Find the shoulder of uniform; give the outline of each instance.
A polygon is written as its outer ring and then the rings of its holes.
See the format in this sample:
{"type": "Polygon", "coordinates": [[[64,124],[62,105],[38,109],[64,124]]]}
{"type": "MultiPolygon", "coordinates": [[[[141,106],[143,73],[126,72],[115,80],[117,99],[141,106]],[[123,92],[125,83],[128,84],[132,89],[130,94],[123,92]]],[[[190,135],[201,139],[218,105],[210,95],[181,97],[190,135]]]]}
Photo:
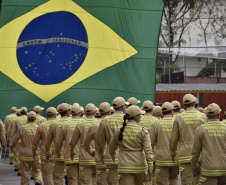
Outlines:
{"type": "Polygon", "coordinates": [[[143,126],[139,125],[143,133],[148,134],[149,134],[148,130],[143,126]]]}

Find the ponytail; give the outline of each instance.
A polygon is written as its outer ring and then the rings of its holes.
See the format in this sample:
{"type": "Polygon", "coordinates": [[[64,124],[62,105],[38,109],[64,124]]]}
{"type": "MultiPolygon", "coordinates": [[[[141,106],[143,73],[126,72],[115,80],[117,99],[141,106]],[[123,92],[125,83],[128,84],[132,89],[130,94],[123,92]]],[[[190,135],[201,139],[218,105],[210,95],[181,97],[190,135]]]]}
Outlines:
{"type": "Polygon", "coordinates": [[[127,124],[126,121],[128,118],[128,114],[126,113],[123,118],[124,120],[123,125],[124,126],[120,128],[120,132],[118,137],[118,141],[122,141],[123,139],[123,134],[121,133],[123,133],[125,128],[127,124]]]}

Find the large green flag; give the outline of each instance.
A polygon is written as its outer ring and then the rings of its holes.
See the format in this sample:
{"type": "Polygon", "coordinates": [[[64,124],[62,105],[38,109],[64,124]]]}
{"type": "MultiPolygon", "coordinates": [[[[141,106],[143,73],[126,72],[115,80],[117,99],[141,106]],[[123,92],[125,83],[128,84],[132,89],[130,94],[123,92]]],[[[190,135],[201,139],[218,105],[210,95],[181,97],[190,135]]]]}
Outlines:
{"type": "Polygon", "coordinates": [[[76,101],[83,106],[91,102],[97,105],[104,101],[111,103],[113,98],[121,96],[127,99],[133,96],[143,101],[148,99],[154,101],[155,97],[155,81],[156,61],[159,33],[164,3],[162,0],[143,1],[131,0],[122,1],[120,0],[109,1],[103,0],[48,0],[2,0],[0,19],[0,104],[4,106],[0,113],[0,118],[4,118],[12,106],[20,107],[25,105],[30,110],[36,105],[40,105],[45,107],[56,106],[60,103],[65,102],[72,104],[76,101]]]}

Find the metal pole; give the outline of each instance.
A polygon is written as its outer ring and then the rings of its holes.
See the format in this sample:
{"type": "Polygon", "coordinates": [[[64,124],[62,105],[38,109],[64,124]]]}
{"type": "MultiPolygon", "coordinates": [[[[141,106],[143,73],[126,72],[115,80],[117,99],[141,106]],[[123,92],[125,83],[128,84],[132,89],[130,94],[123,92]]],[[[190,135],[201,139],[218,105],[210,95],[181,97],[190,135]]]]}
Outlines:
{"type": "Polygon", "coordinates": [[[170,35],[170,23],[171,21],[169,16],[168,22],[168,26],[169,40],[169,44],[168,42],[169,48],[169,85],[171,82],[170,76],[171,72],[170,70],[170,66],[171,54],[170,56],[171,48],[170,35]]]}

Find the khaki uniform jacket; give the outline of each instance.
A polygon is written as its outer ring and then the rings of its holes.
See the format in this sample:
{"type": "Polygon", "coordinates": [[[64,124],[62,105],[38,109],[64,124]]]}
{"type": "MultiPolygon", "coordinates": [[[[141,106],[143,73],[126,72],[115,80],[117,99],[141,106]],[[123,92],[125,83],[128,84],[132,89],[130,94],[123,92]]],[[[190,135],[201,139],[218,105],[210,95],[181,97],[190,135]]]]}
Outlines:
{"type": "MultiPolygon", "coordinates": [[[[86,118],[88,119],[84,120],[78,124],[74,131],[69,145],[70,145],[70,154],[75,154],[74,150],[80,139],[80,145],[79,162],[80,166],[83,166],[96,165],[95,158],[95,157],[90,156],[90,154],[86,152],[83,146],[83,142],[86,135],[89,129],[92,124],[97,124],[98,122],[99,121],[95,118],[86,118]]],[[[92,143],[92,149],[94,149],[94,143],[92,143]]]]}
{"type": "Polygon", "coordinates": [[[156,163],[154,163],[158,166],[178,166],[178,158],[175,159],[175,162],[173,162],[171,156],[170,152],[169,141],[172,131],[173,127],[174,119],[173,117],[169,115],[165,115],[163,119],[159,120],[154,123],[150,133],[152,148],[153,150],[155,146],[155,157],[156,163]]]}
{"type": "Polygon", "coordinates": [[[107,117],[102,120],[100,124],[98,129],[97,134],[96,143],[97,141],[96,148],[98,153],[101,158],[105,158],[105,164],[109,166],[114,165],[112,166],[118,165],[118,150],[116,151],[115,164],[113,161],[109,153],[109,144],[115,132],[116,127],[117,128],[121,128],[123,123],[123,116],[124,116],[123,112],[117,111],[114,114],[107,117]],[[107,142],[107,147],[105,150],[105,146],[107,142]]]}
{"type": "MultiPolygon", "coordinates": [[[[87,133],[83,143],[83,146],[86,152],[89,152],[87,153],[92,154],[94,151],[91,146],[91,143],[94,139],[95,147],[96,149],[97,147],[96,140],[98,128],[100,123],[103,119],[104,118],[108,116],[103,116],[105,117],[100,118],[97,123],[91,125],[87,133]]],[[[106,168],[106,164],[103,164],[99,155],[98,152],[95,152],[96,168],[106,168]]]]}
{"type": "Polygon", "coordinates": [[[43,122],[48,120],[44,117],[40,115],[36,115],[36,118],[35,123],[38,125],[43,122]]]}
{"type": "Polygon", "coordinates": [[[79,149],[81,148],[77,144],[74,150],[75,154],[73,161],[71,160],[70,151],[70,146],[69,144],[72,137],[73,133],[79,122],[83,121],[83,118],[75,118],[73,119],[72,119],[67,122],[62,126],[57,139],[56,145],[56,149],[57,155],[59,155],[63,145],[64,150],[64,156],[65,164],[68,164],[79,163],[79,149]],[[63,142],[64,143],[64,147],[63,144],[63,142]]]}
{"type": "MultiPolygon", "coordinates": [[[[12,121],[12,126],[13,124],[12,130],[9,137],[11,138],[9,139],[13,139],[13,138],[18,131],[21,126],[26,124],[27,122],[27,116],[25,115],[21,115],[23,116],[18,117],[12,121]]],[[[18,143],[21,143],[21,140],[19,140],[18,143]]]]}
{"type": "Polygon", "coordinates": [[[4,126],[2,121],[0,119],[0,134],[1,144],[4,145],[5,145],[6,140],[5,135],[5,131],[4,126]]]}
{"type": "MultiPolygon", "coordinates": [[[[7,115],[5,119],[4,124],[6,135],[8,133],[8,129],[10,124],[13,119],[17,118],[17,115],[15,114],[9,114],[11,115],[7,115]]],[[[7,136],[8,138],[8,135],[7,136]]]]}
{"type": "Polygon", "coordinates": [[[181,114],[178,112],[174,112],[173,116],[174,120],[177,116],[177,115],[181,114]]]}
{"type": "MultiPolygon", "coordinates": [[[[36,122],[31,122],[33,123],[28,123],[24,125],[22,125],[19,129],[19,130],[14,137],[12,141],[11,148],[15,148],[16,145],[19,139],[20,140],[21,138],[21,146],[19,154],[20,161],[33,161],[33,154],[32,150],[33,140],[35,134],[38,127],[35,123],[36,122]]],[[[40,160],[37,156],[36,160],[40,160]]]]}
{"type": "MultiPolygon", "coordinates": [[[[40,145],[40,155],[41,160],[44,161],[46,160],[46,156],[45,143],[47,135],[47,133],[49,129],[51,124],[57,120],[53,119],[51,120],[49,120],[44,122],[38,126],[36,133],[34,137],[32,151],[33,151],[33,155],[37,155],[37,152],[39,148],[40,145]],[[40,144],[40,140],[41,142],[41,146],[40,144]]],[[[48,154],[51,155],[51,154],[52,153],[48,154]]]]}
{"type": "Polygon", "coordinates": [[[8,136],[7,139],[8,143],[10,144],[12,140],[12,134],[13,124],[15,124],[15,120],[18,118],[13,118],[15,119],[12,119],[8,127],[7,136],[8,136]]]}
{"type": "Polygon", "coordinates": [[[195,131],[197,127],[204,123],[203,118],[203,113],[199,112],[199,111],[192,107],[188,107],[186,111],[179,114],[176,118],[174,122],[172,133],[170,139],[170,149],[171,155],[172,157],[177,155],[177,151],[178,143],[179,141],[179,151],[178,155],[179,159],[179,163],[190,163],[191,161],[191,150],[193,142],[195,131]]]}
{"type": "Polygon", "coordinates": [[[222,123],[217,119],[210,119],[207,123],[197,128],[192,149],[192,163],[195,167],[198,163],[198,160],[201,152],[202,158],[201,174],[205,176],[222,176],[226,175],[226,125],[222,123]]]}
{"type": "Polygon", "coordinates": [[[140,123],[140,124],[146,128],[149,133],[151,132],[151,129],[154,122],[158,120],[156,117],[152,116],[152,114],[151,113],[147,113],[141,118],[140,123]]]}
{"type": "Polygon", "coordinates": [[[139,125],[134,121],[129,119],[123,133],[123,139],[122,141],[118,141],[118,136],[120,132],[120,131],[119,127],[114,134],[114,135],[109,145],[109,152],[112,158],[114,159],[115,157],[117,148],[119,147],[118,164],[118,172],[121,173],[141,173],[146,172],[148,167],[152,169],[153,167],[153,156],[150,138],[148,131],[143,127],[139,125]]]}
{"type": "Polygon", "coordinates": [[[51,124],[47,133],[46,141],[45,146],[46,153],[48,156],[51,152],[52,154],[52,159],[55,161],[64,161],[63,151],[60,151],[61,157],[60,155],[60,160],[57,156],[55,146],[56,148],[56,141],[58,137],[61,128],[69,119],[69,117],[63,116],[65,117],[61,117],[61,119],[57,120],[51,124]],[[51,148],[52,142],[54,146],[52,147],[51,148]],[[49,150],[52,149],[52,152],[49,150]]]}

